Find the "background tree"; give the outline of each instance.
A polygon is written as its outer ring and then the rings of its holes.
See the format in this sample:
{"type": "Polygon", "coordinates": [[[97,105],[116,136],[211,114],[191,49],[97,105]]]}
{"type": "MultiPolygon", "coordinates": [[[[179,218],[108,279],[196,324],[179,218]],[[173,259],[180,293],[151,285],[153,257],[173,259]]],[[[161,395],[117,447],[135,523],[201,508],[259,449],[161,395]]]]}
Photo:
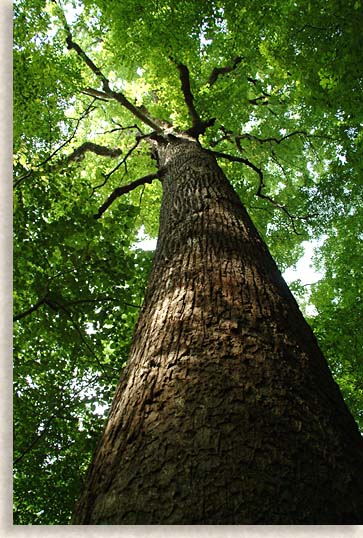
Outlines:
{"type": "MultiPolygon", "coordinates": [[[[142,224],[146,233],[156,238],[161,190],[157,180],[150,182],[156,173],[145,138],[158,127],[156,120],[180,130],[189,128],[194,109],[204,119],[217,118],[200,138],[203,146],[233,158],[219,159],[282,270],[294,264],[302,253],[301,241],[318,237],[326,240],[318,256],[325,275],[310,296],[319,314],[312,320],[334,373],[357,421],[361,420],[361,347],[359,343],[359,263],[362,240],[360,211],[362,183],[360,158],[362,115],[359,101],[362,87],[360,26],[363,18],[360,2],[273,2],[236,6],[234,2],[66,2],[61,11],[55,2],[15,2],[14,6],[15,127],[14,131],[15,331],[15,523],[55,524],[67,522],[79,488],[78,477],[86,467],[130,345],[130,335],[137,316],[151,262],[151,255],[133,247],[142,224]],[[146,179],[137,188],[117,197],[139,178],[146,179]],[[186,84],[185,66],[189,74],[190,93],[186,84]]],[[[293,289],[302,297],[302,288],[297,282],[293,289]]]]}

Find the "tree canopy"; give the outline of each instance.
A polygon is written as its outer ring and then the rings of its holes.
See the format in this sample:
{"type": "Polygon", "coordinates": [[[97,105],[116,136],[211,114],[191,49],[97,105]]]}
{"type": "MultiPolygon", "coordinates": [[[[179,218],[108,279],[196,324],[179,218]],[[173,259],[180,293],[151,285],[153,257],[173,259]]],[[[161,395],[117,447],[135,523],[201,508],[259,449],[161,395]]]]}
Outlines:
{"type": "Polygon", "coordinates": [[[15,524],[67,524],[89,459],[101,429],[112,395],[125,362],[152,261],[152,253],[137,246],[140,230],[150,238],[157,238],[161,189],[147,139],[161,127],[173,131],[199,130],[201,145],[215,154],[282,270],[295,265],[303,252],[303,241],[320,240],[314,259],[323,276],[319,282],[305,287],[298,280],[290,285],[303,309],[309,302],[316,310],[309,320],[345,398],[359,425],[363,427],[362,283],[361,279],[363,248],[362,169],[363,12],[360,0],[277,1],[191,0],[85,0],[79,1],[15,0],[14,5],[14,322],[15,524]]]}

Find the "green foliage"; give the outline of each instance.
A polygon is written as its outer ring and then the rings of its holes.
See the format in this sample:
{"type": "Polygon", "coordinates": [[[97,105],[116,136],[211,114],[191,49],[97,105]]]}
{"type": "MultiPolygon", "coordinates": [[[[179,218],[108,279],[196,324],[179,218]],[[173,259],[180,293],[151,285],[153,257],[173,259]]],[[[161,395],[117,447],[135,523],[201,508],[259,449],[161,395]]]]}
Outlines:
{"type": "Polygon", "coordinates": [[[318,314],[312,321],[312,325],[318,337],[326,357],[335,376],[339,383],[344,396],[359,424],[363,425],[363,411],[362,407],[363,391],[363,337],[361,329],[361,321],[363,317],[363,289],[361,276],[362,270],[363,248],[363,213],[362,208],[352,207],[349,214],[335,220],[331,233],[326,239],[320,252],[318,261],[325,273],[325,278],[316,285],[312,294],[312,300],[317,306],[318,314]]]}
{"type": "MultiPolygon", "coordinates": [[[[116,384],[126,360],[134,326],[151,266],[152,254],[134,247],[141,225],[150,237],[157,237],[161,189],[159,181],[143,185],[115,200],[99,220],[93,217],[115,189],[156,171],[146,139],[152,129],[118,101],[105,96],[102,80],[67,41],[68,32],[107,79],[113,91],[122,92],[133,106],[146,107],[152,117],[171,122],[175,130],[188,129],[191,123],[177,67],[180,62],[188,66],[195,107],[202,120],[217,119],[199,139],[203,147],[249,161],[255,168],[232,160],[218,158],[282,270],[294,265],[302,254],[302,241],[320,238],[325,239],[316,261],[325,275],[308,297],[318,314],[310,319],[336,378],[357,421],[363,427],[362,394],[363,386],[361,322],[362,198],[362,76],[361,71],[363,10],[360,2],[334,0],[292,1],[178,0],[74,0],[65,2],[18,0],[14,3],[14,306],[15,321],[14,380],[15,524],[67,524],[83,475],[99,434],[116,384]],[[88,142],[110,150],[99,154],[88,150],[80,155],[79,148],[88,142]],[[213,69],[230,66],[211,83],[213,69]]],[[[293,291],[302,303],[306,299],[303,287],[296,283],[293,291]]]]}

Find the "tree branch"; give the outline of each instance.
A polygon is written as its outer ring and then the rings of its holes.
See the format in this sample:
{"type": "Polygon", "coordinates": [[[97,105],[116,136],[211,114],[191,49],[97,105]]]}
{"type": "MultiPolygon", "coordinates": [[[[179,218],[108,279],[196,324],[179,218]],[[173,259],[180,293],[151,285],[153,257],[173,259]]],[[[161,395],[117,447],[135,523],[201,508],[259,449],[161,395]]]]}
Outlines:
{"type": "Polygon", "coordinates": [[[70,32],[69,28],[65,28],[68,34],[66,40],[67,45],[70,50],[74,50],[92,71],[102,82],[103,92],[96,91],[97,93],[96,98],[101,96],[104,100],[106,96],[110,99],[113,99],[117,101],[128,110],[136,117],[156,131],[161,131],[162,129],[159,121],[151,117],[145,107],[137,107],[130,102],[122,92],[117,92],[111,89],[109,85],[109,81],[99,68],[94,63],[78,44],[74,41],[70,32]]]}
{"type": "Polygon", "coordinates": [[[83,94],[94,97],[95,99],[99,99],[104,101],[108,101],[112,99],[109,95],[99,90],[98,90],[91,88],[85,88],[82,92],[83,94]]]}
{"type": "Polygon", "coordinates": [[[92,196],[96,190],[104,186],[113,173],[114,173],[123,165],[121,164],[125,164],[126,172],[127,174],[127,160],[128,158],[138,146],[142,138],[143,137],[137,137],[136,139],[136,143],[132,146],[124,157],[111,171],[106,174],[103,174],[104,180],[101,184],[95,186],[92,190],[92,196]]]}
{"type": "MultiPolygon", "coordinates": [[[[249,99],[248,102],[253,105],[257,106],[261,104],[265,106],[269,104],[269,99],[271,96],[270,94],[266,92],[260,87],[260,92],[261,90],[262,95],[253,99],[249,99]]],[[[258,84],[259,81],[250,77],[247,77],[248,82],[252,83],[256,88],[257,85],[261,86],[262,85],[258,84]]],[[[269,109],[273,114],[275,113],[273,111],[269,109]]]]}
{"type": "Polygon", "coordinates": [[[75,161],[80,161],[84,159],[84,156],[87,151],[92,152],[98,155],[102,156],[106,156],[112,158],[119,156],[122,152],[122,150],[118,148],[110,148],[103,146],[90,142],[85,142],[78,148],[71,153],[66,159],[66,160],[70,162],[75,161]]]}
{"type": "Polygon", "coordinates": [[[238,65],[242,60],[242,57],[238,56],[233,60],[233,64],[227,66],[215,68],[214,67],[209,77],[208,82],[209,86],[210,86],[214,85],[220,75],[226,74],[236,69],[238,65]]]}
{"type": "Polygon", "coordinates": [[[32,306],[26,310],[21,313],[14,316],[13,318],[13,322],[19,321],[20,320],[26,317],[34,312],[39,309],[42,305],[46,303],[47,296],[45,296],[40,299],[32,306]]]}
{"type": "Polygon", "coordinates": [[[270,103],[269,102],[267,97],[263,95],[253,99],[250,99],[248,100],[249,104],[256,106],[263,105],[261,106],[266,106],[270,103]]]}
{"type": "Polygon", "coordinates": [[[179,76],[181,84],[181,88],[187,108],[190,117],[192,121],[192,127],[186,130],[186,133],[193,137],[197,138],[199,135],[204,134],[207,128],[211,126],[215,123],[215,118],[212,118],[204,122],[199,115],[195,107],[194,101],[194,97],[191,90],[189,70],[187,66],[181,63],[176,61],[171,57],[170,59],[174,62],[179,72],[179,76]]]}
{"type": "Polygon", "coordinates": [[[147,183],[151,183],[155,179],[160,179],[161,175],[160,169],[158,172],[147,175],[140,178],[127,185],[116,188],[102,205],[94,216],[95,219],[99,219],[108,208],[116,199],[122,195],[127,193],[135,189],[139,186],[147,183]]]}
{"type": "Polygon", "coordinates": [[[184,97],[185,102],[187,106],[189,115],[190,115],[192,122],[192,130],[198,130],[202,126],[202,121],[195,107],[194,102],[194,97],[191,90],[190,81],[189,71],[187,66],[181,63],[176,63],[179,73],[181,83],[181,87],[184,97]]]}
{"type": "Polygon", "coordinates": [[[273,137],[263,138],[259,138],[256,136],[248,134],[248,133],[236,136],[235,138],[237,141],[237,139],[241,140],[243,139],[254,140],[262,144],[264,143],[273,142],[277,144],[279,144],[285,140],[293,136],[298,135],[303,135],[309,138],[309,134],[305,131],[293,131],[293,132],[286,135],[278,139],[279,138],[273,137]]]}
{"type": "Polygon", "coordinates": [[[214,155],[217,157],[222,158],[228,160],[232,162],[239,162],[246,165],[255,171],[259,176],[260,180],[263,184],[263,178],[262,171],[255,165],[250,161],[247,159],[241,157],[235,156],[221,152],[219,152],[211,150],[207,150],[210,154],[214,155]]]}
{"type": "MultiPolygon", "coordinates": [[[[107,157],[114,158],[122,154],[122,150],[119,148],[111,148],[104,146],[99,145],[91,142],[86,142],[77,148],[70,154],[61,159],[52,166],[50,170],[56,169],[61,166],[70,162],[79,162],[83,160],[86,152],[92,152],[98,155],[107,157]]],[[[15,188],[19,183],[19,182],[28,177],[36,171],[33,168],[29,173],[19,178],[14,186],[15,188]]],[[[38,168],[45,165],[54,156],[56,152],[52,152],[54,153],[46,159],[40,164],[35,166],[38,168]]],[[[66,144],[64,144],[57,150],[59,150],[66,144]]]]}
{"type": "Polygon", "coordinates": [[[223,158],[233,162],[239,162],[246,165],[256,172],[259,177],[259,183],[256,195],[261,198],[267,200],[287,215],[291,222],[293,230],[296,235],[303,235],[299,232],[298,232],[295,226],[295,221],[296,217],[290,214],[285,205],[280,204],[273,199],[269,196],[262,193],[262,190],[265,186],[264,181],[263,174],[262,170],[255,165],[249,160],[244,158],[210,150],[207,151],[212,154],[213,154],[217,157],[223,158]]]}
{"type": "Polygon", "coordinates": [[[239,142],[244,139],[248,140],[252,140],[257,142],[261,144],[267,143],[271,143],[280,144],[284,141],[294,136],[300,135],[304,136],[308,139],[313,138],[324,138],[330,140],[333,138],[326,136],[322,135],[310,134],[307,131],[299,130],[294,131],[285,135],[280,138],[274,137],[260,138],[254,135],[248,133],[244,133],[239,135],[235,135],[232,131],[227,130],[224,126],[221,126],[220,129],[224,135],[220,139],[212,142],[210,146],[215,147],[219,143],[225,140],[236,143],[239,150],[244,151],[239,142]]]}
{"type": "Polygon", "coordinates": [[[144,106],[138,107],[131,103],[122,92],[117,92],[111,89],[107,78],[100,69],[83,50],[80,45],[73,40],[73,38],[70,27],[67,22],[65,15],[61,7],[57,4],[56,0],[52,0],[58,7],[63,26],[67,35],[66,40],[67,46],[69,50],[74,50],[101,82],[103,91],[95,90],[91,88],[84,90],[96,98],[106,99],[104,100],[112,99],[116,100],[136,117],[155,131],[162,131],[165,127],[167,122],[161,121],[153,117],[144,106]]]}
{"type": "Polygon", "coordinates": [[[123,126],[111,118],[111,122],[116,125],[118,126],[112,129],[97,133],[98,134],[106,134],[115,132],[120,131],[127,131],[131,134],[132,130],[137,130],[139,134],[142,137],[146,137],[145,133],[142,132],[138,125],[134,124],[134,125],[127,126],[123,126]]]}

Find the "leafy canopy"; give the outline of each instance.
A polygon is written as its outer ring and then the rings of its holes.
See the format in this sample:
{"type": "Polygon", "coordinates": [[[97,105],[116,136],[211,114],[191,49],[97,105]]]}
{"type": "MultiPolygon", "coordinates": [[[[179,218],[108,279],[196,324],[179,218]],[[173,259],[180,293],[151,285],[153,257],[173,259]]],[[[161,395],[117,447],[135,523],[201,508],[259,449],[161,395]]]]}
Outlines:
{"type": "Polygon", "coordinates": [[[15,524],[62,524],[69,521],[71,510],[113,392],[128,353],[130,338],[146,285],[153,254],[136,246],[140,229],[154,239],[157,235],[161,188],[148,143],[151,133],[167,129],[198,134],[202,146],[217,153],[218,159],[269,246],[282,271],[295,264],[303,252],[302,241],[319,239],[322,246],[316,256],[323,278],[307,289],[298,281],[291,285],[302,305],[309,301],[318,313],[310,320],[356,420],[362,425],[363,358],[360,325],[363,314],[361,294],[361,263],[363,252],[362,207],[362,36],[363,14],[360,0],[272,0],[259,2],[226,0],[85,0],[81,1],[15,0],[14,9],[14,316],[15,524]]]}

